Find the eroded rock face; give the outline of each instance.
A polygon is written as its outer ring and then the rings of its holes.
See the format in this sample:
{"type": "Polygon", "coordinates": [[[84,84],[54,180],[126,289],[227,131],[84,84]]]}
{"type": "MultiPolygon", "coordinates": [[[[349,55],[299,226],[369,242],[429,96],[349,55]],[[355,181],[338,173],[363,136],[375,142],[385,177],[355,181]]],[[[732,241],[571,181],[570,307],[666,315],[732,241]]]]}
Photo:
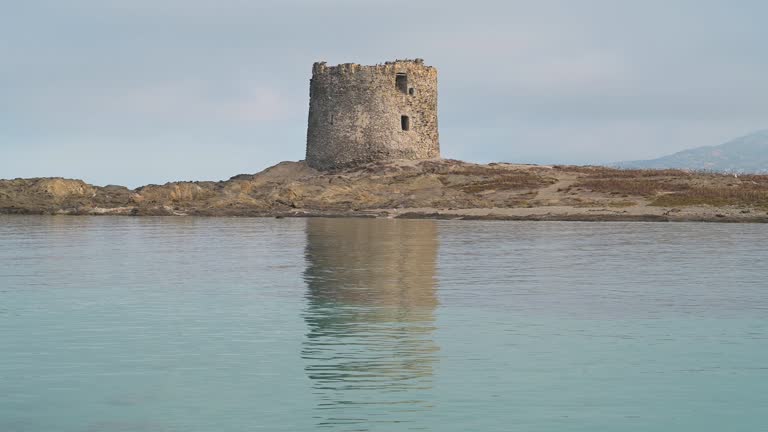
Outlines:
{"type": "Polygon", "coordinates": [[[81,209],[97,207],[114,207],[126,203],[130,194],[129,189],[119,186],[96,187],[79,180],[56,178],[33,178],[28,179],[0,180],[0,213],[20,213],[43,214],[64,213],[77,212],[81,209]]]}
{"type": "Polygon", "coordinates": [[[81,180],[75,180],[59,178],[44,178],[36,181],[32,187],[33,191],[40,194],[46,194],[58,201],[65,200],[72,197],[86,197],[91,198],[96,195],[95,189],[81,180]]]}

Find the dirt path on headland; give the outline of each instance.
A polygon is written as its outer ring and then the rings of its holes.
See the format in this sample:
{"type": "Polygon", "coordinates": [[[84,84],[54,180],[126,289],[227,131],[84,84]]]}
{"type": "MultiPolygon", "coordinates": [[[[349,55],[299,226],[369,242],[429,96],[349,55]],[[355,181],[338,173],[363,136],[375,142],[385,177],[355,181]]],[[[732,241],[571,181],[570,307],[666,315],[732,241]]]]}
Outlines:
{"type": "Polygon", "coordinates": [[[550,205],[555,204],[561,200],[563,196],[563,191],[568,190],[578,181],[578,176],[571,174],[564,174],[557,178],[557,182],[549,186],[543,188],[537,191],[536,201],[542,205],[550,205]]]}

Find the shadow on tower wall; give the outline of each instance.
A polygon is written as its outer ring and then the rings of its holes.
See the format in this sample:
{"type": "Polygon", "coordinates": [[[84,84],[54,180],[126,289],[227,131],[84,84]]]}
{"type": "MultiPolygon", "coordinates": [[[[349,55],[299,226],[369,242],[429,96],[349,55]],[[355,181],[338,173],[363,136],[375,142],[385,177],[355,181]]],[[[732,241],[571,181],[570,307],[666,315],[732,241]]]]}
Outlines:
{"type": "Polygon", "coordinates": [[[337,428],[375,421],[388,422],[407,422],[430,408],[433,369],[438,348],[432,338],[434,327],[434,312],[437,305],[435,273],[438,245],[435,221],[403,221],[359,219],[308,219],[306,228],[307,242],[305,254],[307,266],[304,276],[308,287],[305,317],[308,329],[302,352],[318,403],[316,414],[321,425],[337,428]]]}

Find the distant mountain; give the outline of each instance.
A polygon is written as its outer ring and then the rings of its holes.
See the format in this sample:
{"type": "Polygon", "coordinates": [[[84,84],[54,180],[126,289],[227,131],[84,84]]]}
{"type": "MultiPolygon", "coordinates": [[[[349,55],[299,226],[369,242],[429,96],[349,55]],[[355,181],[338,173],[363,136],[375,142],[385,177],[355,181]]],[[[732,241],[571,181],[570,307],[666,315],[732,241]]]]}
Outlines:
{"type": "Polygon", "coordinates": [[[623,168],[651,168],[655,169],[670,168],[679,168],[683,169],[746,173],[768,173],[768,130],[762,130],[753,133],[716,146],[707,146],[686,150],[656,159],[620,162],[613,165],[623,168]]]}

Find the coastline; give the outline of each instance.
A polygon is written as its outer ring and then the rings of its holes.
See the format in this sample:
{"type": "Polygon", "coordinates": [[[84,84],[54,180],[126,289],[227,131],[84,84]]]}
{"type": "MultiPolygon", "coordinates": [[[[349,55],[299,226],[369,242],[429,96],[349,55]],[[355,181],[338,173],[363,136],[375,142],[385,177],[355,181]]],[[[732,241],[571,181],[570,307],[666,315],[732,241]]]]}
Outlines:
{"type": "Polygon", "coordinates": [[[23,212],[24,211],[13,212],[0,210],[0,216],[41,216],[74,217],[92,216],[99,217],[158,217],[179,218],[192,217],[215,218],[332,218],[405,219],[471,221],[517,221],[540,222],[625,222],[716,223],[768,223],[768,215],[733,216],[726,215],[694,214],[673,216],[650,214],[637,214],[573,213],[561,214],[548,212],[520,215],[497,211],[500,209],[468,209],[472,212],[450,212],[438,210],[428,212],[421,209],[405,209],[404,213],[340,212],[320,212],[296,210],[290,212],[227,214],[162,214],[158,213],[146,214],[135,214],[119,212],[72,212],[66,211],[55,213],[23,212]]]}
{"type": "Polygon", "coordinates": [[[364,217],[420,219],[555,221],[600,221],[768,223],[768,176],[752,175],[737,177],[722,174],[689,172],[678,170],[623,170],[601,167],[521,165],[505,163],[475,164],[453,160],[434,159],[418,161],[397,161],[374,163],[354,168],[324,172],[317,171],[300,162],[283,162],[256,174],[242,174],[220,182],[173,182],[130,189],[120,186],[92,186],[80,180],[48,178],[0,180],[0,214],[164,216],[283,217],[364,217]]]}

